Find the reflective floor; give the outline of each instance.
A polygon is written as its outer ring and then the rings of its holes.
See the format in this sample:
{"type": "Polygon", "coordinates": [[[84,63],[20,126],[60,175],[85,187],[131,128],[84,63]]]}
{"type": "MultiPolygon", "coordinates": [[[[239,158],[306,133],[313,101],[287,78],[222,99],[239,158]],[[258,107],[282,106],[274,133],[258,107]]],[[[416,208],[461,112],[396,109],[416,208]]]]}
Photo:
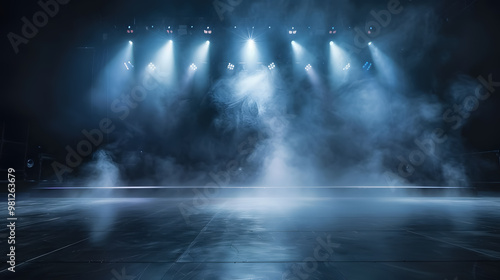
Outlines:
{"type": "MultiPolygon", "coordinates": [[[[0,279],[83,279],[104,280],[161,279],[415,279],[500,279],[500,199],[491,197],[453,198],[379,198],[290,197],[286,198],[245,197],[219,198],[200,194],[195,197],[183,198],[26,198],[17,200],[16,247],[16,273],[7,271],[8,264],[2,260],[0,279]]],[[[4,227],[0,232],[1,240],[5,240],[10,231],[4,227]]],[[[4,252],[9,247],[2,241],[4,252]]],[[[0,211],[7,212],[5,203],[0,211]]]]}

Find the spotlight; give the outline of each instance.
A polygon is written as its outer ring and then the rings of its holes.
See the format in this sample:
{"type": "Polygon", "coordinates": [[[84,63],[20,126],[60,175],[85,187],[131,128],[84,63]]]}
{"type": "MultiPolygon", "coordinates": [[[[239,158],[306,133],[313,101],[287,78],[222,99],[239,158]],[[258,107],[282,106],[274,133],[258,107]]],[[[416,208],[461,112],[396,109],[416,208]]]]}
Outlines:
{"type": "Polygon", "coordinates": [[[248,40],[248,42],[253,44],[254,42],[255,44],[254,38],[253,40],[252,38],[248,40]]]}
{"type": "Polygon", "coordinates": [[[149,69],[154,70],[156,69],[156,67],[151,61],[148,65],[149,69]]]}
{"type": "Polygon", "coordinates": [[[292,45],[296,43],[295,42],[293,39],[291,42],[292,45]]]}
{"type": "Polygon", "coordinates": [[[372,45],[372,42],[369,42],[368,45],[372,45]]]}
{"type": "Polygon", "coordinates": [[[208,41],[207,39],[206,44],[209,45],[210,43],[209,39],[208,41]]]}
{"type": "Polygon", "coordinates": [[[233,69],[234,71],[234,65],[231,63],[229,63],[227,67],[227,69],[232,71],[233,69]]]}
{"type": "Polygon", "coordinates": [[[331,29],[330,31],[329,29],[329,34],[336,34],[337,32],[338,31],[334,29],[336,28],[332,26],[331,29]]]}
{"type": "Polygon", "coordinates": [[[128,44],[133,45],[133,42],[131,41],[128,42],[130,43],[128,44]]]}
{"type": "Polygon", "coordinates": [[[169,34],[173,34],[173,29],[172,31],[171,26],[167,26],[166,29],[166,33],[169,34]]]}
{"type": "Polygon", "coordinates": [[[268,65],[269,70],[273,70],[275,67],[275,65],[273,61],[270,65],[268,65]]]}
{"type": "Polygon", "coordinates": [[[333,41],[329,41],[331,42],[328,44],[333,45],[334,44],[333,41]]]}
{"type": "Polygon", "coordinates": [[[130,33],[134,33],[134,31],[131,26],[127,26],[127,28],[126,32],[130,34],[130,33]]]}
{"type": "Polygon", "coordinates": [[[312,68],[313,67],[309,64],[307,65],[306,65],[305,69],[306,71],[310,71],[312,68]]]}
{"type": "Polygon", "coordinates": [[[170,38],[169,43],[173,43],[173,39],[172,41],[170,38]]]}
{"type": "Polygon", "coordinates": [[[351,66],[349,62],[343,69],[345,71],[349,69],[350,69],[351,66]]]}
{"type": "Polygon", "coordinates": [[[197,66],[193,63],[190,65],[190,69],[193,71],[196,71],[197,70],[197,66]]]}
{"type": "Polygon", "coordinates": [[[208,25],[206,29],[204,29],[204,34],[212,34],[212,31],[208,25]]]}
{"type": "Polygon", "coordinates": [[[28,168],[32,168],[33,167],[35,163],[33,159],[31,159],[31,158],[27,160],[27,166],[28,168]]]}
{"type": "Polygon", "coordinates": [[[297,32],[293,26],[288,32],[289,35],[295,35],[297,32]]]}

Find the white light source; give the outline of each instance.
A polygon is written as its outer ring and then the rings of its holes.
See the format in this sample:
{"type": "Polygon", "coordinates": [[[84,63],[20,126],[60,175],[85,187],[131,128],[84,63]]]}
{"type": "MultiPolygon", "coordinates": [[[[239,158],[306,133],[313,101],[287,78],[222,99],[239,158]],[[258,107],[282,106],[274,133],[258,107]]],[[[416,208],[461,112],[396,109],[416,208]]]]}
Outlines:
{"type": "Polygon", "coordinates": [[[129,44],[132,45],[134,43],[131,41],[129,41],[129,44]]]}
{"type": "Polygon", "coordinates": [[[190,69],[193,71],[196,71],[197,70],[197,66],[193,63],[190,65],[190,69]]]}
{"type": "Polygon", "coordinates": [[[227,67],[228,70],[234,70],[234,65],[231,63],[229,63],[227,67]]]}
{"type": "Polygon", "coordinates": [[[268,64],[268,69],[271,70],[272,70],[276,67],[273,61],[269,66],[268,64]]]}
{"type": "Polygon", "coordinates": [[[369,42],[368,45],[372,45],[372,42],[369,42]]]}
{"type": "Polygon", "coordinates": [[[330,44],[332,46],[334,44],[333,41],[330,41],[329,45],[330,44]]]}
{"type": "Polygon", "coordinates": [[[310,71],[312,68],[313,67],[309,64],[307,64],[305,68],[306,71],[310,71]]]}
{"type": "Polygon", "coordinates": [[[210,43],[209,39],[208,41],[207,39],[206,44],[209,45],[210,43]]]}

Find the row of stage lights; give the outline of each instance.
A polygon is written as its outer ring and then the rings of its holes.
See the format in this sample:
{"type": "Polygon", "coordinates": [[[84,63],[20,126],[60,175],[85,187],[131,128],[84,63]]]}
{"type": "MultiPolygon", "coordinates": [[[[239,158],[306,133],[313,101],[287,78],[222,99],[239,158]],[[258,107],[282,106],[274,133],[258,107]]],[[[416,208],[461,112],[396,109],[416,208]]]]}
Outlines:
{"type": "MultiPolygon", "coordinates": [[[[249,39],[248,42],[253,43],[254,43],[254,40],[253,39],[249,39]]],[[[131,46],[133,43],[133,41],[130,40],[129,43],[131,46]]],[[[330,41],[329,44],[332,45],[335,43],[332,41],[330,41]]],[[[206,44],[210,44],[210,41],[208,40],[207,39],[206,44]]],[[[372,42],[368,42],[368,45],[372,45],[372,42]]],[[[291,42],[292,44],[296,42],[292,40],[291,42]]],[[[173,40],[169,40],[169,42],[173,42],[173,40]]]]}
{"type": "MultiPolygon", "coordinates": [[[[373,63],[367,62],[366,61],[362,68],[367,71],[369,71],[373,63]]],[[[129,70],[135,67],[132,65],[130,61],[126,61],[128,62],[124,62],[124,63],[126,70],[129,70]]],[[[235,69],[235,65],[231,63],[228,63],[227,68],[229,71],[233,71],[235,69]]],[[[197,65],[193,62],[189,67],[190,70],[195,71],[198,69],[197,65]]],[[[276,66],[274,62],[273,62],[267,66],[269,70],[273,71],[276,67],[276,66]]],[[[153,71],[156,70],[156,66],[151,62],[148,64],[148,68],[153,71]]],[[[307,71],[313,70],[311,69],[313,68],[311,64],[307,64],[304,69],[307,71]]],[[[351,68],[351,64],[349,63],[342,69],[345,71],[349,70],[351,68]]]]}
{"type": "MultiPolygon", "coordinates": [[[[195,29],[194,25],[179,25],[177,30],[177,34],[182,35],[192,34],[195,29]]],[[[213,29],[209,26],[207,26],[202,28],[203,34],[207,35],[211,35],[213,33],[213,29]]],[[[293,25],[291,28],[287,28],[288,35],[297,35],[298,31],[293,25]]],[[[327,34],[332,35],[336,35],[338,30],[334,27],[336,26],[332,26],[328,29],[327,34]]],[[[170,26],[165,26],[163,30],[168,34],[174,34],[174,29],[170,26]]],[[[134,34],[134,27],[129,25],[126,30],[126,34],[134,34]]],[[[148,31],[153,31],[157,30],[154,25],[148,25],[144,27],[148,31]]],[[[374,30],[373,26],[370,26],[366,34],[371,34],[374,30]]],[[[236,29],[238,28],[235,24],[232,29],[236,29]]],[[[272,29],[272,27],[268,25],[267,29],[272,29]]],[[[253,25],[250,29],[256,29],[253,25]]],[[[308,27],[307,29],[309,30],[312,28],[308,27]]],[[[198,32],[198,29],[195,30],[198,32]]]]}
{"type": "MultiPolygon", "coordinates": [[[[125,69],[128,70],[134,68],[134,64],[133,66],[130,61],[124,62],[125,69]]],[[[362,68],[367,71],[369,71],[372,65],[372,63],[368,62],[366,62],[363,66],[362,68]]],[[[151,62],[148,64],[148,68],[152,71],[156,70],[156,66],[151,62]]],[[[268,65],[268,69],[271,71],[275,69],[276,67],[275,63],[273,61],[272,63],[268,65]]],[[[235,69],[235,65],[231,63],[229,63],[227,67],[228,71],[232,71],[235,69]]],[[[189,67],[190,70],[195,71],[199,68],[197,66],[194,62],[189,67]]],[[[313,68],[311,64],[307,64],[304,69],[307,71],[313,70],[311,69],[313,68]]],[[[349,62],[343,69],[345,71],[350,70],[351,66],[349,62]]]]}
{"type": "MultiPolygon", "coordinates": [[[[127,61],[123,63],[127,71],[131,69],[135,67],[134,66],[130,61],[127,61]]],[[[367,71],[371,70],[372,63],[368,62],[364,62],[366,63],[361,68],[367,71]]],[[[227,68],[229,71],[233,71],[235,69],[235,65],[231,63],[228,63],[227,68]]],[[[197,65],[193,62],[189,67],[190,70],[195,71],[198,69],[197,65]]],[[[272,71],[276,68],[276,66],[274,62],[273,62],[268,65],[268,69],[272,71]]],[[[151,62],[148,64],[148,68],[153,71],[156,70],[156,66],[151,62]]],[[[310,63],[305,66],[305,71],[311,71],[313,67],[310,63]]],[[[346,71],[350,69],[352,64],[348,63],[347,64],[342,70],[346,71]]],[[[255,43],[253,39],[248,39],[248,42],[252,44],[255,43]]],[[[209,45],[211,41],[207,40],[205,44],[209,45]]],[[[129,41],[129,45],[133,45],[133,41],[129,41]]],[[[334,45],[333,41],[330,41],[330,45],[334,45]]],[[[372,45],[372,42],[369,42],[368,45],[372,45]]],[[[174,41],[170,40],[168,41],[171,43],[174,41]]],[[[294,43],[293,39],[292,41],[291,40],[292,44],[294,43]]]]}
{"type": "MultiPolygon", "coordinates": [[[[126,70],[130,70],[130,69],[134,68],[130,61],[126,61],[128,62],[124,62],[124,63],[126,70]]],[[[152,71],[156,70],[156,66],[151,62],[148,64],[148,68],[152,71]]],[[[195,71],[198,69],[197,65],[194,63],[192,63],[189,67],[190,70],[195,71]]],[[[229,71],[233,71],[235,69],[235,65],[231,63],[229,63],[227,67],[227,68],[229,71]]],[[[273,61],[272,63],[268,65],[268,69],[272,71],[273,70],[277,67],[273,61]]],[[[311,64],[307,64],[305,67],[306,72],[307,71],[310,71],[312,68],[311,64]]]]}

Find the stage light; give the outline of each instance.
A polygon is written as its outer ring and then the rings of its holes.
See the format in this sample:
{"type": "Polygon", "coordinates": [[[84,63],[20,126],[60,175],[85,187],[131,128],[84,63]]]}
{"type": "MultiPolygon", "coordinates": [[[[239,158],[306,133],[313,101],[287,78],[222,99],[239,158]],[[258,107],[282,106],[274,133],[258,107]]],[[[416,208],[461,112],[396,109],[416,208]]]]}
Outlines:
{"type": "Polygon", "coordinates": [[[156,67],[151,61],[148,65],[149,69],[151,70],[155,70],[156,68],[156,67]]]}
{"type": "Polygon", "coordinates": [[[172,31],[171,26],[167,26],[166,29],[166,33],[169,34],[173,34],[173,29],[172,31]]]}
{"type": "Polygon", "coordinates": [[[196,71],[197,70],[197,66],[193,63],[190,65],[190,69],[193,71],[196,71]]]}
{"type": "Polygon", "coordinates": [[[31,159],[31,158],[27,160],[27,166],[28,168],[32,168],[33,167],[35,163],[33,159],[31,159]]]}
{"type": "Polygon", "coordinates": [[[275,67],[275,65],[273,61],[270,65],[268,65],[269,70],[273,70],[275,67]]]}
{"type": "Polygon", "coordinates": [[[242,51],[242,57],[241,55],[242,60],[245,64],[245,67],[249,67],[252,68],[256,67],[257,63],[258,62],[260,57],[256,42],[253,38],[249,38],[244,45],[242,51]]]}
{"type": "Polygon", "coordinates": [[[329,30],[329,34],[336,34],[337,32],[335,29],[335,27],[331,27],[331,30],[329,30]]]}
{"type": "Polygon", "coordinates": [[[369,71],[372,65],[373,64],[369,62],[365,62],[364,66],[363,64],[363,69],[367,71],[369,71]]]}
{"type": "Polygon", "coordinates": [[[131,41],[128,42],[130,43],[128,44],[133,45],[133,42],[131,41]]]}
{"type": "Polygon", "coordinates": [[[350,69],[351,66],[349,62],[343,69],[345,71],[349,69],[350,69]]]}
{"type": "Polygon", "coordinates": [[[129,70],[135,66],[133,65],[132,65],[130,61],[126,61],[125,63],[124,61],[124,65],[127,71],[128,70],[129,70]]]}
{"type": "Polygon", "coordinates": [[[333,46],[334,42],[333,44],[333,40],[332,42],[331,40],[329,44],[332,46],[333,46]]]}
{"type": "Polygon", "coordinates": [[[204,34],[212,34],[212,31],[208,25],[206,29],[204,29],[204,34]]]}
{"type": "Polygon", "coordinates": [[[293,27],[288,31],[289,35],[294,35],[297,33],[297,29],[296,31],[294,27],[293,27]]]}
{"type": "Polygon", "coordinates": [[[372,45],[372,42],[368,42],[368,45],[372,45]]]}
{"type": "Polygon", "coordinates": [[[291,44],[294,45],[295,43],[294,39],[293,41],[292,39],[291,44]]]}
{"type": "Polygon", "coordinates": [[[306,71],[310,71],[312,68],[313,67],[309,64],[307,64],[305,68],[306,71]]]}
{"type": "Polygon", "coordinates": [[[206,40],[205,42],[200,44],[196,49],[194,53],[191,61],[194,61],[192,62],[198,64],[203,63],[207,63],[209,59],[210,40],[206,40]]]}
{"type": "Polygon", "coordinates": [[[227,69],[232,71],[233,69],[234,71],[234,65],[231,63],[229,63],[227,67],[227,69]]]}

